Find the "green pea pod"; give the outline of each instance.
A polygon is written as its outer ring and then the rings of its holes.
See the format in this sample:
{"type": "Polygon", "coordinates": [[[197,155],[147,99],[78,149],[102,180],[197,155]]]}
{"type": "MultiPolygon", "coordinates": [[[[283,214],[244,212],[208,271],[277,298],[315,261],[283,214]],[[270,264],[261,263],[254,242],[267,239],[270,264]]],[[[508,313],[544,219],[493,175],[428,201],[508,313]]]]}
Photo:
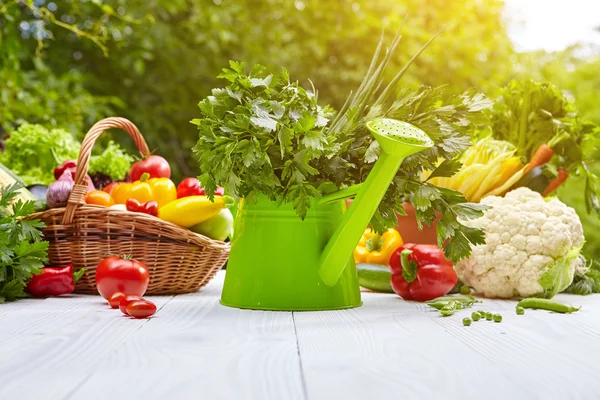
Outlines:
{"type": "Polygon", "coordinates": [[[453,315],[456,310],[457,306],[457,303],[453,301],[451,301],[443,307],[440,311],[443,316],[449,316],[453,315]]]}
{"type": "Polygon", "coordinates": [[[555,312],[560,313],[570,313],[578,311],[581,307],[577,308],[577,307],[570,306],[554,301],[548,299],[536,298],[527,298],[520,301],[516,306],[525,309],[541,309],[555,312]]]}
{"type": "Polygon", "coordinates": [[[436,302],[429,302],[426,304],[438,310],[440,310],[448,304],[448,302],[440,301],[436,302]]]}
{"type": "Polygon", "coordinates": [[[442,296],[429,301],[426,303],[432,303],[441,301],[446,302],[452,301],[459,302],[467,303],[470,302],[475,302],[475,300],[473,296],[442,296]]]}

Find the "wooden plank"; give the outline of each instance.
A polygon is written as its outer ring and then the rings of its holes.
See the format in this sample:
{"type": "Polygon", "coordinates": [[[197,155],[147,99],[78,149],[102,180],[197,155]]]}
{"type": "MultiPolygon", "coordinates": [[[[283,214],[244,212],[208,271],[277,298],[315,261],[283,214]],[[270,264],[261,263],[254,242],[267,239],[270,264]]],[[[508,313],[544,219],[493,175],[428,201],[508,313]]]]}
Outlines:
{"type": "Polygon", "coordinates": [[[449,399],[501,398],[600,398],[600,388],[597,378],[600,374],[600,365],[593,365],[599,354],[600,341],[592,339],[597,335],[600,319],[597,312],[600,296],[594,298],[567,297],[569,301],[581,300],[589,304],[587,314],[558,315],[546,313],[542,316],[532,311],[521,317],[514,313],[515,302],[484,300],[483,308],[493,311],[503,310],[505,321],[500,324],[484,321],[465,328],[462,324],[462,318],[471,313],[465,311],[449,318],[440,317],[437,312],[422,304],[406,303],[392,295],[363,293],[364,306],[353,310],[318,313],[298,313],[294,315],[309,400],[330,398],[334,395],[340,398],[392,398],[400,395],[404,398],[437,398],[441,395],[449,399]],[[548,319],[542,324],[540,318],[548,319]]]}
{"type": "MultiPolygon", "coordinates": [[[[72,388],[94,371],[93,367],[97,360],[120,346],[125,339],[141,328],[149,320],[133,320],[122,315],[119,310],[113,310],[98,296],[73,296],[24,300],[10,304],[10,310],[5,310],[0,317],[0,399],[18,399],[37,400],[65,399],[72,388]]],[[[151,297],[159,308],[170,301],[172,297],[151,297]]]]}
{"type": "MultiPolygon", "coordinates": [[[[596,399],[600,398],[600,367],[597,362],[600,357],[600,309],[600,295],[583,297],[579,296],[559,295],[554,299],[564,303],[584,304],[579,312],[565,315],[539,310],[526,310],[526,315],[520,316],[515,313],[515,301],[495,301],[483,300],[483,304],[478,307],[503,315],[503,323],[497,324],[488,322],[473,324],[467,335],[461,325],[451,319],[435,317],[434,320],[450,334],[492,362],[508,374],[513,382],[532,388],[537,398],[557,398],[596,399]]],[[[463,312],[458,319],[470,313],[463,312]]]]}
{"type": "Polygon", "coordinates": [[[584,306],[580,312],[567,316],[527,310],[525,317],[514,314],[515,302],[486,300],[476,307],[504,314],[503,323],[478,322],[469,327],[462,327],[461,318],[472,310],[445,319],[423,304],[404,302],[393,295],[363,293],[365,306],[352,310],[306,313],[243,311],[218,305],[223,276],[221,272],[214,281],[199,293],[181,296],[152,298],[161,309],[151,320],[131,320],[110,309],[98,296],[78,296],[21,301],[0,306],[0,399],[158,399],[162,398],[263,399],[401,398],[495,399],[565,398],[600,399],[600,366],[595,362],[600,356],[600,296],[559,296],[558,300],[584,306]]]}
{"type": "Polygon", "coordinates": [[[291,313],[238,310],[217,304],[221,289],[219,276],[218,281],[196,294],[178,296],[166,305],[156,317],[142,327],[135,335],[130,337],[115,351],[104,357],[94,366],[95,372],[73,391],[71,399],[152,399],[175,398],[234,399],[304,399],[297,346],[291,313]]]}

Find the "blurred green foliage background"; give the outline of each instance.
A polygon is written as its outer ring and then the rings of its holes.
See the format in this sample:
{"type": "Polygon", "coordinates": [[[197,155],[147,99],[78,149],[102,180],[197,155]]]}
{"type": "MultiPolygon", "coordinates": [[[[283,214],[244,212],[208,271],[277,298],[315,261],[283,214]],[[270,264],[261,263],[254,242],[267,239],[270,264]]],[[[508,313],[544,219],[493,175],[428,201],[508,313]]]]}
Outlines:
{"type": "MultiPolygon", "coordinates": [[[[405,86],[446,85],[458,92],[474,86],[491,96],[513,77],[526,76],[549,80],[574,96],[583,116],[600,124],[600,58],[596,56],[581,57],[582,49],[577,46],[560,53],[516,53],[508,36],[502,13],[503,0],[340,0],[336,1],[304,0],[6,0],[0,4],[0,136],[25,122],[65,128],[80,138],[95,121],[107,116],[117,115],[129,118],[140,128],[150,146],[170,161],[177,178],[199,174],[190,152],[197,139],[196,128],[188,122],[197,114],[197,102],[220,84],[215,77],[230,59],[262,63],[270,67],[286,66],[294,78],[304,83],[310,78],[318,89],[320,100],[339,108],[350,90],[357,88],[383,29],[392,35],[408,15],[403,30],[403,40],[389,73],[403,65],[426,40],[445,26],[445,30],[416,62],[404,79],[405,86]]],[[[587,255],[596,253],[600,246],[600,220],[595,216],[587,216],[582,200],[583,183],[573,176],[560,192],[562,198],[577,209],[584,220],[588,239],[587,255]]],[[[112,133],[113,138],[125,145],[132,145],[122,133],[112,133]]]]}

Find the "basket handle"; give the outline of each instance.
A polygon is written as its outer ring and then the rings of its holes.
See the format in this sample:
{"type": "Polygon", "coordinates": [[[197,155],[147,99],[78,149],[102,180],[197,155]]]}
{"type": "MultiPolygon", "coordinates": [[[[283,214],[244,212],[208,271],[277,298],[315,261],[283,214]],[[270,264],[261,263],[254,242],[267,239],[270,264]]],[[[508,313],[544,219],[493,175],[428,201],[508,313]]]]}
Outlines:
{"type": "Polygon", "coordinates": [[[124,118],[118,117],[112,117],[103,119],[94,124],[90,129],[83,140],[78,158],[73,188],[68,200],[62,222],[65,225],[71,224],[79,205],[85,204],[85,196],[88,189],[87,178],[86,180],[92,150],[93,146],[100,135],[106,130],[113,128],[120,128],[126,131],[134,141],[137,148],[145,158],[150,157],[150,151],[143,137],[137,127],[130,121],[124,118]]]}

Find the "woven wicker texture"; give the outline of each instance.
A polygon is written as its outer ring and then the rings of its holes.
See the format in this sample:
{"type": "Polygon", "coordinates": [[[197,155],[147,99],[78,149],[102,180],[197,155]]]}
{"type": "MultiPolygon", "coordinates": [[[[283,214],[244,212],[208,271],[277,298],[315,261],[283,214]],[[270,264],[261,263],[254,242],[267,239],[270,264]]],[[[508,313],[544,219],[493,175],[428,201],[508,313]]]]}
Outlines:
{"type": "Polygon", "coordinates": [[[192,292],[207,284],[226,261],[229,254],[230,244],[213,240],[152,216],[91,205],[85,205],[86,178],[89,159],[94,142],[106,129],[120,128],[128,132],[143,155],[149,155],[148,147],[138,129],[129,121],[123,118],[107,118],[95,124],[87,134],[82,144],[75,180],[75,185],[66,207],[49,210],[31,215],[47,224],[43,231],[46,240],[50,241],[49,252],[50,264],[59,266],[72,263],[76,269],[86,268],[86,274],[77,282],[76,293],[97,293],[95,285],[95,270],[101,260],[110,255],[130,254],[148,267],[150,274],[150,284],[146,294],[171,294],[192,292]]]}

